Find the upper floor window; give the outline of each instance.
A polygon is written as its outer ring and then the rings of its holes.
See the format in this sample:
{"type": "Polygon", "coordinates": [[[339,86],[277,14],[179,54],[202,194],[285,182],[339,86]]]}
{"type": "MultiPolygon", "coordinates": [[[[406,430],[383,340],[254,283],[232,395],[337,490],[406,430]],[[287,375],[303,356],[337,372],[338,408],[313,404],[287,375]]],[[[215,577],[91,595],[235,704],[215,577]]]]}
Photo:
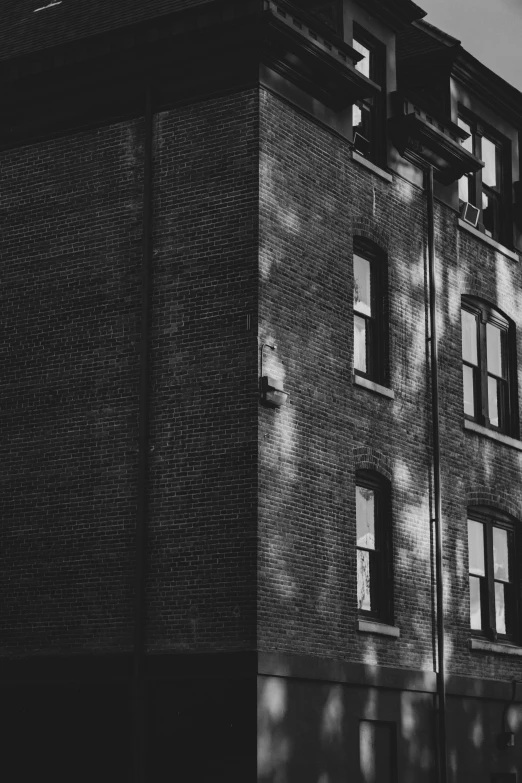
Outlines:
{"type": "Polygon", "coordinates": [[[387,331],[385,321],[385,290],[386,286],[384,257],[369,243],[356,239],[354,243],[353,269],[354,273],[353,303],[354,311],[354,372],[378,383],[386,383],[387,331]]]}
{"type": "Polygon", "coordinates": [[[377,164],[383,164],[385,157],[385,111],[386,101],[385,78],[385,49],[383,45],[374,39],[356,25],[354,25],[353,48],[364,57],[354,66],[363,75],[375,82],[381,87],[381,95],[375,98],[368,98],[357,101],[352,108],[352,120],[354,144],[354,150],[377,164]]]}
{"type": "Polygon", "coordinates": [[[470,626],[472,631],[489,636],[494,639],[514,640],[518,634],[517,580],[516,569],[515,532],[514,524],[503,515],[490,509],[470,511],[468,521],[469,586],[470,594],[470,626]]]}
{"type": "Polygon", "coordinates": [[[391,523],[389,482],[375,472],[362,470],[357,472],[356,483],[356,519],[357,541],[357,599],[359,612],[385,622],[391,622],[392,607],[391,602],[391,523]]]}
{"type": "Polygon", "coordinates": [[[486,303],[471,297],[467,297],[463,299],[461,314],[462,332],[463,385],[464,411],[466,417],[488,427],[494,428],[504,433],[517,435],[517,401],[515,363],[514,326],[498,311],[486,303]]]}
{"type": "Polygon", "coordinates": [[[478,228],[493,239],[509,243],[510,184],[509,179],[509,147],[507,141],[496,138],[476,121],[459,117],[458,125],[471,136],[462,143],[464,148],[482,160],[485,165],[481,171],[463,176],[459,181],[459,199],[461,207],[468,202],[478,210],[478,228]]]}

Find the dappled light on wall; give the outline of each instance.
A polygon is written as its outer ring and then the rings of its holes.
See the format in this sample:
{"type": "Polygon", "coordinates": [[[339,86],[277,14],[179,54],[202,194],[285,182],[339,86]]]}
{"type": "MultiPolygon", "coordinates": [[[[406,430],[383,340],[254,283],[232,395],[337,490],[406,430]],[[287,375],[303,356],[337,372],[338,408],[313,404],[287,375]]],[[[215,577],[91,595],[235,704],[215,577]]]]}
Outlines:
{"type": "Polygon", "coordinates": [[[258,696],[258,773],[259,779],[286,780],[285,765],[290,757],[291,744],[283,725],[284,720],[287,710],[287,687],[286,680],[278,677],[271,677],[261,681],[258,696]],[[275,772],[276,778],[271,777],[275,772]]]}

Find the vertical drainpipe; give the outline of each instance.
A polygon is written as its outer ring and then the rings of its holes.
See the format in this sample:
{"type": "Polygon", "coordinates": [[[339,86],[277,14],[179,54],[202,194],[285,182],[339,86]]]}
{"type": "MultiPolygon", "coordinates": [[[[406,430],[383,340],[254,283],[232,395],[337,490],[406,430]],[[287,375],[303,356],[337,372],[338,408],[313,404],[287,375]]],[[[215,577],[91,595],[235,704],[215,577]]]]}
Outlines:
{"type": "Polygon", "coordinates": [[[440,467],[439,399],[438,384],[438,344],[436,320],[436,304],[437,303],[435,273],[434,231],[433,166],[429,166],[427,173],[427,214],[428,236],[429,298],[430,322],[431,361],[432,419],[434,490],[436,549],[436,583],[438,668],[437,675],[437,731],[439,783],[447,783],[446,713],[445,668],[444,588],[443,584],[441,490],[440,467]]]}
{"type": "Polygon", "coordinates": [[[136,554],[132,688],[132,731],[133,783],[144,783],[145,778],[147,720],[146,715],[147,702],[146,693],[144,646],[145,604],[145,567],[148,502],[149,453],[150,322],[151,296],[152,236],[152,177],[153,121],[151,87],[147,83],[145,98],[145,124],[143,186],[143,223],[141,289],[140,383],[139,394],[139,447],[137,489],[137,505],[135,550],[136,554]]]}

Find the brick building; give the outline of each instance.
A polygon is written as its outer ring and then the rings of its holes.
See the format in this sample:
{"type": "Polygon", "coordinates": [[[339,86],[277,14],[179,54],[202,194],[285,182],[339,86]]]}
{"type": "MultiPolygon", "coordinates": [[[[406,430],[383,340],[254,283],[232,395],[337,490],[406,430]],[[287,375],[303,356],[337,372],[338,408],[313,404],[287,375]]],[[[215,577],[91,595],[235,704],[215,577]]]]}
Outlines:
{"type": "Polygon", "coordinates": [[[454,38],[422,21],[425,12],[409,0],[309,0],[292,5],[283,0],[125,0],[40,3],[8,0],[0,26],[0,163],[3,362],[1,595],[2,777],[7,781],[248,781],[290,783],[449,781],[512,782],[522,778],[522,617],[522,502],[519,403],[522,386],[522,217],[520,179],[521,94],[467,53],[454,38]]]}

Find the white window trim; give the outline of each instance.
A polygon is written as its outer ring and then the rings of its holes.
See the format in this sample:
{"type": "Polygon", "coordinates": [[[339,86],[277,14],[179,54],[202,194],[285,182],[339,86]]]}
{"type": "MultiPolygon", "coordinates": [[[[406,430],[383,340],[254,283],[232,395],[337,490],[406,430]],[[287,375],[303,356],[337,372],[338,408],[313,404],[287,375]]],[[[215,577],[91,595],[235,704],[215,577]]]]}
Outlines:
{"type": "Polygon", "coordinates": [[[384,636],[396,638],[400,638],[400,630],[398,627],[380,622],[360,619],[357,622],[357,631],[365,633],[372,633],[384,636]]]}
{"type": "Polygon", "coordinates": [[[483,639],[478,639],[474,638],[470,640],[470,650],[500,654],[512,656],[522,657],[522,647],[506,643],[498,643],[483,639]]]}
{"type": "Polygon", "coordinates": [[[368,379],[355,373],[354,372],[353,380],[354,384],[367,389],[387,398],[391,399],[395,399],[394,391],[391,389],[368,379]]]}
{"type": "Polygon", "coordinates": [[[352,150],[352,159],[358,163],[386,181],[392,184],[393,180],[392,175],[386,171],[365,158],[365,157],[356,152],[352,150]]]}
{"type": "Polygon", "coordinates": [[[464,422],[464,429],[484,436],[490,439],[511,447],[516,449],[522,452],[522,441],[503,434],[472,421],[465,419],[464,422]]]}

